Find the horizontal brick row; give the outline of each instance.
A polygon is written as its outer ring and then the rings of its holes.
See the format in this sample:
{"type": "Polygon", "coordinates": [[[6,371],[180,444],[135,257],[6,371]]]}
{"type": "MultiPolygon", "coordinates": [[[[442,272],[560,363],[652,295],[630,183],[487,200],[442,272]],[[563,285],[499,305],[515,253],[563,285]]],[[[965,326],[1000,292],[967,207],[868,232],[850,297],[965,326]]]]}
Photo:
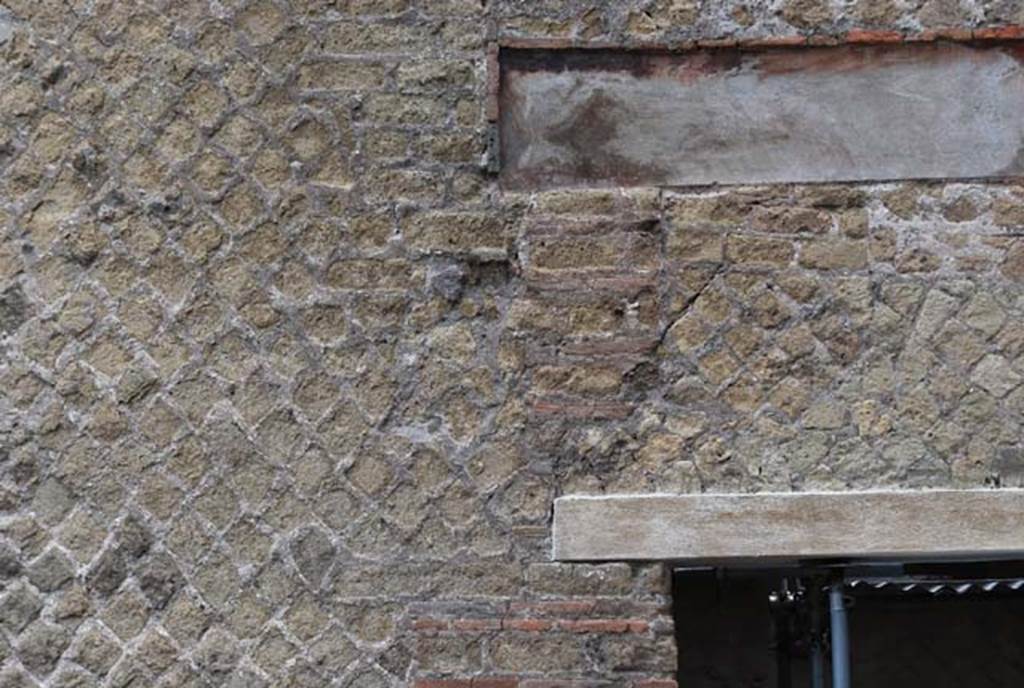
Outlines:
{"type": "Polygon", "coordinates": [[[412,625],[414,630],[424,632],[441,632],[448,631],[463,632],[518,631],[535,633],[553,631],[565,631],[573,633],[618,634],[631,633],[645,633],[651,630],[651,625],[648,621],[639,619],[551,619],[529,618],[483,619],[450,619],[422,618],[414,621],[412,625]]]}
{"type": "MultiPolygon", "coordinates": [[[[878,30],[858,28],[840,34],[816,33],[750,37],[746,38],[726,37],[676,41],[668,45],[653,41],[633,41],[633,47],[664,48],[678,51],[697,48],[744,48],[755,49],[777,47],[830,46],[847,44],[864,45],[906,42],[931,42],[945,40],[962,42],[971,41],[1004,41],[1024,39],[1024,25],[1004,25],[972,29],[964,27],[944,27],[919,31],[878,30]]],[[[560,49],[578,47],[593,49],[621,49],[621,44],[596,41],[586,41],[570,38],[504,38],[499,41],[501,47],[527,49],[560,49]]]]}
{"type": "Polygon", "coordinates": [[[677,688],[677,682],[670,679],[642,679],[628,682],[624,684],[601,681],[578,680],[521,679],[514,677],[473,677],[469,678],[420,679],[415,682],[415,688],[599,688],[623,685],[627,685],[631,688],[677,688]]]}

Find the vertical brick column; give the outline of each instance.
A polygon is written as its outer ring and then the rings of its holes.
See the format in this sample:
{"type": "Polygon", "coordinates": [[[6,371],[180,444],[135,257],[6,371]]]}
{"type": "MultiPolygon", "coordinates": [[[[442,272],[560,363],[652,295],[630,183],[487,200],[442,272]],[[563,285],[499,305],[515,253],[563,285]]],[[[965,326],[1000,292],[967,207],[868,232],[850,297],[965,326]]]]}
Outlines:
{"type": "MultiPolygon", "coordinates": [[[[516,394],[525,400],[527,432],[523,447],[536,485],[544,485],[552,496],[576,486],[561,482],[574,458],[566,430],[628,424],[647,390],[642,368],[657,347],[662,330],[659,280],[664,264],[659,193],[651,191],[623,192],[590,190],[553,192],[521,199],[526,212],[517,232],[515,258],[519,280],[511,294],[500,338],[521,356],[516,394]]],[[[521,511],[511,525],[515,534],[534,533],[514,547],[517,594],[454,599],[413,604],[408,621],[415,648],[414,682],[417,688],[664,688],[675,685],[676,655],[665,567],[624,564],[586,565],[551,562],[545,542],[550,525],[544,512],[521,511]]]]}
{"type": "Polygon", "coordinates": [[[559,491],[576,492],[597,487],[636,490],[643,481],[634,471],[620,471],[605,464],[596,472],[588,461],[604,462],[619,430],[624,437],[637,419],[636,412],[650,391],[655,353],[662,333],[663,238],[659,192],[648,189],[630,192],[576,190],[540,194],[530,199],[530,208],[518,235],[518,254],[523,283],[508,310],[504,337],[517,343],[525,360],[521,393],[529,411],[530,432],[526,435],[527,450],[534,465],[547,466],[559,491]],[[601,448],[589,448],[589,441],[594,439],[601,448]]]}

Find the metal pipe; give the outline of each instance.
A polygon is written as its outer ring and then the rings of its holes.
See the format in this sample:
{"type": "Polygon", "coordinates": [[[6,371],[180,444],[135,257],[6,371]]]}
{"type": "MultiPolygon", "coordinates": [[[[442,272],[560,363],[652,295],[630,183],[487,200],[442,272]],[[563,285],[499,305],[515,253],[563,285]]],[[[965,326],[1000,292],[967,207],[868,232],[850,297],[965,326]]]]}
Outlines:
{"type": "Polygon", "coordinates": [[[776,688],[792,688],[790,651],[791,639],[789,629],[790,600],[788,591],[784,590],[782,592],[772,591],[769,596],[772,624],[772,645],[776,660],[776,688]]]}
{"type": "Polygon", "coordinates": [[[825,679],[824,639],[823,590],[819,581],[811,580],[807,589],[810,605],[810,642],[811,682],[812,688],[826,688],[825,679]]]}
{"type": "Polygon", "coordinates": [[[842,583],[833,585],[829,590],[831,631],[832,674],[833,675],[832,688],[850,688],[850,658],[847,611],[843,595],[842,583]]]}
{"type": "Polygon", "coordinates": [[[812,647],[811,664],[811,670],[812,688],[825,688],[825,665],[823,649],[819,643],[812,647]]]}

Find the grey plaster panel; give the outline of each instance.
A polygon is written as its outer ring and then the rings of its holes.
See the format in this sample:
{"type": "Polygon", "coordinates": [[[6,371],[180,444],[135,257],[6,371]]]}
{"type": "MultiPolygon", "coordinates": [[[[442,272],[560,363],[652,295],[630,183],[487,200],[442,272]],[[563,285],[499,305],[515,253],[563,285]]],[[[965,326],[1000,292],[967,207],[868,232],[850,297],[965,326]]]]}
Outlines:
{"type": "Polygon", "coordinates": [[[824,558],[858,556],[939,556],[998,555],[1024,552],[1024,490],[936,490],[827,493],[772,493],[741,495],[665,495],[596,497],[570,496],[557,499],[554,508],[553,553],[556,560],[589,561],[626,560],[742,560],[824,558]]]}
{"type": "Polygon", "coordinates": [[[780,48],[757,51],[722,49],[678,53],[600,50],[502,50],[501,57],[500,111],[502,179],[505,188],[521,190],[569,186],[688,185],[949,178],[999,178],[1019,176],[1024,166],[1024,49],[1017,44],[963,44],[933,43],[815,48],[780,48]]]}

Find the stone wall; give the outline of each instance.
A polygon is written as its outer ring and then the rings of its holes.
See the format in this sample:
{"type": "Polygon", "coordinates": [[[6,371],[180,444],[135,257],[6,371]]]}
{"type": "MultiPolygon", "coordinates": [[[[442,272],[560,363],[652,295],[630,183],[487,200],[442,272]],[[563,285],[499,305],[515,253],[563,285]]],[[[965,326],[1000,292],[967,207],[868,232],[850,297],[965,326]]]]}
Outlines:
{"type": "Polygon", "coordinates": [[[502,193],[486,169],[487,44],[498,36],[623,42],[841,34],[853,30],[966,29],[1024,22],[1017,0],[570,1],[524,0],[0,0],[0,550],[0,686],[419,686],[423,688],[670,687],[675,661],[664,569],[659,566],[551,564],[549,526],[552,498],[567,493],[1021,484],[1024,476],[1020,429],[1024,374],[1022,188],[1011,184],[964,184],[502,193]]]}

